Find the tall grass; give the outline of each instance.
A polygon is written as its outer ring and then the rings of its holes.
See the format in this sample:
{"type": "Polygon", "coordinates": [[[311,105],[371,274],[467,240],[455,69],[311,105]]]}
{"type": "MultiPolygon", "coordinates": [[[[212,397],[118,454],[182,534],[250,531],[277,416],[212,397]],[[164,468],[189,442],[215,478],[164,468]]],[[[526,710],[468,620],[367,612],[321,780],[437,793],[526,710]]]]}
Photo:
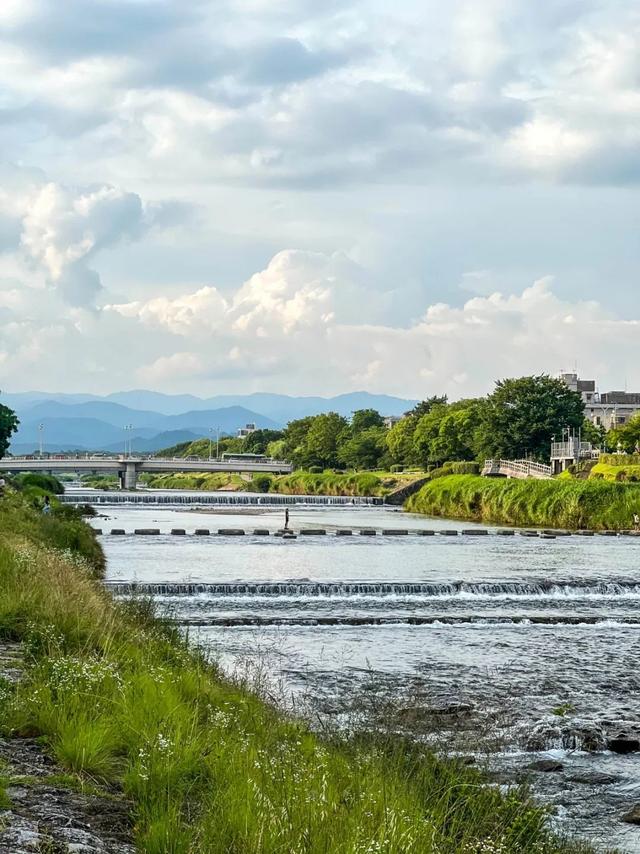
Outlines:
{"type": "Polygon", "coordinates": [[[176,474],[155,476],[144,478],[147,485],[157,488],[174,488],[208,490],[227,489],[302,495],[359,496],[383,496],[417,475],[392,474],[381,472],[364,472],[338,473],[330,471],[315,473],[304,471],[297,471],[289,475],[275,476],[260,475],[252,482],[243,481],[240,475],[222,473],[204,474],[176,474]]]}
{"type": "MultiPolygon", "coordinates": [[[[555,854],[591,850],[555,839],[545,828],[545,814],[520,790],[507,792],[485,785],[481,773],[459,762],[441,760],[418,745],[383,736],[320,739],[301,722],[287,718],[254,695],[229,682],[143,605],[117,606],[95,579],[93,570],[80,556],[42,546],[48,535],[44,522],[26,512],[27,521],[15,535],[3,525],[0,546],[0,634],[23,640],[28,667],[25,678],[0,713],[1,727],[21,736],[44,736],[57,760],[71,772],[122,788],[131,801],[138,850],[152,854],[202,854],[213,852],[269,854],[492,854],[555,854]]],[[[0,518],[15,517],[16,507],[0,501],[0,518]]]]}
{"type": "Polygon", "coordinates": [[[633,515],[640,512],[640,485],[591,480],[582,481],[567,479],[549,480],[485,478],[465,475],[453,475],[438,478],[428,483],[406,503],[409,511],[431,515],[518,526],[553,527],[576,529],[625,529],[633,527],[633,515]]]}

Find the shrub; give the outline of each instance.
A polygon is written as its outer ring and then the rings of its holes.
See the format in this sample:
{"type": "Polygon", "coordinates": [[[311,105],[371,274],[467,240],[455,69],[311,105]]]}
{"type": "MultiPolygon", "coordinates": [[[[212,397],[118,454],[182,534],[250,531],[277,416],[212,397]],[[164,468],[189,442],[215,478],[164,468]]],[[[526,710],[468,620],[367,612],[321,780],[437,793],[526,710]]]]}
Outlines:
{"type": "Polygon", "coordinates": [[[58,479],[51,475],[44,473],[26,473],[17,476],[14,481],[18,489],[35,488],[51,494],[59,495],[64,493],[64,489],[63,485],[58,479]]]}
{"type": "Polygon", "coordinates": [[[268,493],[270,490],[272,482],[272,477],[267,474],[256,474],[249,484],[249,489],[251,492],[262,493],[268,493]]]}
{"type": "Polygon", "coordinates": [[[320,474],[324,471],[322,467],[320,466],[310,466],[308,470],[309,474],[320,474]]]}
{"type": "Polygon", "coordinates": [[[480,464],[474,461],[452,461],[443,463],[443,468],[452,474],[469,474],[478,475],[480,472],[480,464]]]}
{"type": "Polygon", "coordinates": [[[393,473],[398,473],[403,471],[405,466],[401,465],[395,464],[390,467],[390,472],[393,473]]]}

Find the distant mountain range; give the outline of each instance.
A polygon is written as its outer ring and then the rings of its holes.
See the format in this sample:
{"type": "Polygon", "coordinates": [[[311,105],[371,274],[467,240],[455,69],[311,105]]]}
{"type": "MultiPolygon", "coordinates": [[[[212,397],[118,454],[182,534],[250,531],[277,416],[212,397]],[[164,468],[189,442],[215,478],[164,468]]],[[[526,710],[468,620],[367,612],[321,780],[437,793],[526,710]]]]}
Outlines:
{"type": "Polygon", "coordinates": [[[44,450],[51,452],[71,450],[103,450],[116,452],[124,449],[125,436],[136,452],[151,452],[179,443],[210,435],[210,430],[220,429],[221,435],[235,435],[238,428],[252,422],[260,428],[279,429],[294,419],[336,410],[347,418],[356,409],[373,408],[385,415],[399,415],[413,407],[417,401],[363,392],[356,392],[331,398],[315,397],[299,397],[262,393],[246,395],[222,395],[205,399],[190,395],[168,395],[152,391],[140,390],[114,393],[103,397],[89,394],[52,394],[44,392],[28,392],[2,395],[0,401],[16,411],[21,423],[10,449],[13,454],[31,453],[38,448],[41,434],[44,450]]]}

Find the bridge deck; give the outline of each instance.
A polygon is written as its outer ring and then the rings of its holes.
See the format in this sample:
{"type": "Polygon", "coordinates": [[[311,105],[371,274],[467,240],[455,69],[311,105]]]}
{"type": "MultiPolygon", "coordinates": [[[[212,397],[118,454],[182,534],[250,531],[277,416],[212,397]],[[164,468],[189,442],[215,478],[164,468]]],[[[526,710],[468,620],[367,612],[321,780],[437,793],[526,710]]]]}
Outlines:
{"type": "Polygon", "coordinates": [[[289,473],[293,470],[292,464],[285,461],[271,460],[264,462],[250,462],[151,458],[129,457],[117,457],[46,459],[29,459],[14,457],[0,458],[0,472],[103,472],[107,471],[120,472],[134,467],[137,473],[148,472],[222,472],[289,473]]]}

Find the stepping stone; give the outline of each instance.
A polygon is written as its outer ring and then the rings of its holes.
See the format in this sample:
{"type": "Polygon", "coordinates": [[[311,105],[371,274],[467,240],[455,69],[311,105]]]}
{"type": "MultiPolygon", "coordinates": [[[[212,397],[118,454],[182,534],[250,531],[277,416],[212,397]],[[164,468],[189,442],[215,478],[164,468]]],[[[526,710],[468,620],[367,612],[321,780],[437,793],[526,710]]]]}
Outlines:
{"type": "Polygon", "coordinates": [[[546,533],[544,532],[539,535],[539,538],[544,539],[556,539],[556,535],[554,534],[546,533]]]}
{"type": "Polygon", "coordinates": [[[361,536],[376,536],[378,532],[374,529],[361,529],[359,533],[360,533],[361,536]]]}
{"type": "Polygon", "coordinates": [[[324,529],[301,529],[299,533],[305,536],[323,536],[327,534],[327,531],[324,529]]]}
{"type": "Polygon", "coordinates": [[[252,532],[254,536],[270,536],[270,531],[267,529],[256,529],[252,532]]]}
{"type": "Polygon", "coordinates": [[[414,533],[419,536],[434,536],[436,532],[434,529],[417,529],[414,533]]]}
{"type": "Polygon", "coordinates": [[[439,530],[438,533],[441,536],[458,536],[458,531],[454,529],[442,529],[444,530],[439,530]]]}
{"type": "Polygon", "coordinates": [[[574,533],[578,536],[591,537],[595,536],[594,535],[594,531],[588,530],[579,530],[574,533]]]}
{"type": "Polygon", "coordinates": [[[519,532],[520,536],[527,537],[538,537],[539,535],[538,531],[524,530],[519,532]]]}
{"type": "Polygon", "coordinates": [[[223,536],[244,536],[246,532],[242,529],[218,529],[218,535],[223,536]]]}
{"type": "Polygon", "coordinates": [[[381,533],[384,536],[407,536],[409,533],[409,531],[405,529],[383,529],[381,533]]]}
{"type": "Polygon", "coordinates": [[[171,535],[178,536],[184,536],[186,533],[185,529],[179,528],[173,528],[175,529],[171,529],[171,535]]]}
{"type": "Polygon", "coordinates": [[[111,529],[111,535],[118,536],[122,536],[126,533],[124,529],[114,528],[115,529],[111,529]]]}
{"type": "Polygon", "coordinates": [[[103,534],[103,530],[100,528],[94,528],[94,534],[97,535],[101,535],[103,534]]]}
{"type": "Polygon", "coordinates": [[[336,536],[350,536],[353,534],[353,530],[339,529],[335,532],[336,536]]]}
{"type": "Polygon", "coordinates": [[[201,528],[200,529],[196,529],[194,533],[196,537],[197,536],[209,536],[210,534],[210,530],[201,528]]]}
{"type": "Polygon", "coordinates": [[[495,532],[497,536],[514,536],[516,532],[512,529],[499,529],[495,532]]]}
{"type": "Polygon", "coordinates": [[[473,536],[483,536],[488,535],[488,529],[463,529],[461,533],[464,535],[473,536]]]}
{"type": "Polygon", "coordinates": [[[160,529],[148,528],[144,528],[142,529],[135,529],[134,532],[135,535],[160,535],[160,529]]]}
{"type": "Polygon", "coordinates": [[[617,537],[617,531],[613,531],[607,530],[605,531],[601,531],[597,532],[599,536],[617,537]]]}

